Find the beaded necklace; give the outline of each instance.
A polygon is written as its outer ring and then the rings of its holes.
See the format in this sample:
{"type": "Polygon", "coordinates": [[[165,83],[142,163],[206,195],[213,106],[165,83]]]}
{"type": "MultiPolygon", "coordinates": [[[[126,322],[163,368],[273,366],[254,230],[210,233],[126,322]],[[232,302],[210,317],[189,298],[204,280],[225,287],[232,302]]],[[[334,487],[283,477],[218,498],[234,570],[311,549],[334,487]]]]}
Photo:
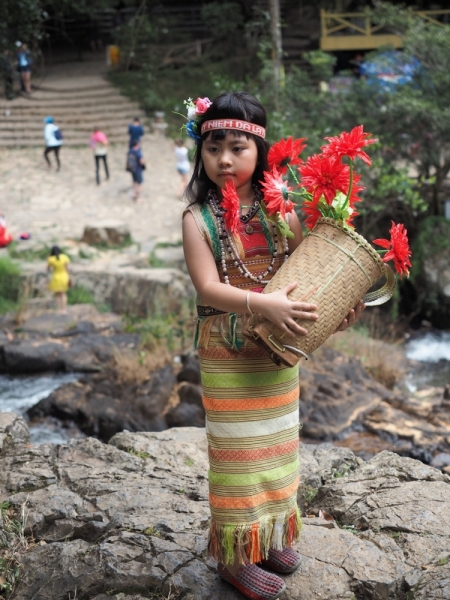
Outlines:
{"type": "MultiPolygon", "coordinates": [[[[269,281],[263,281],[266,276],[272,271],[277,256],[278,236],[276,225],[271,223],[273,233],[274,245],[274,250],[271,261],[265,272],[261,275],[254,276],[248,269],[240,257],[232,236],[228,231],[225,224],[224,215],[225,211],[222,208],[214,190],[209,190],[206,201],[210,205],[217,222],[221,255],[221,265],[225,283],[230,286],[225,256],[225,246],[235,265],[243,276],[259,284],[265,284],[269,281]]],[[[255,195],[255,200],[247,214],[240,216],[240,221],[247,224],[257,213],[260,208],[261,202],[261,194],[258,188],[254,187],[255,195]]],[[[284,238],[284,261],[286,261],[289,255],[287,238],[284,238]]]]}

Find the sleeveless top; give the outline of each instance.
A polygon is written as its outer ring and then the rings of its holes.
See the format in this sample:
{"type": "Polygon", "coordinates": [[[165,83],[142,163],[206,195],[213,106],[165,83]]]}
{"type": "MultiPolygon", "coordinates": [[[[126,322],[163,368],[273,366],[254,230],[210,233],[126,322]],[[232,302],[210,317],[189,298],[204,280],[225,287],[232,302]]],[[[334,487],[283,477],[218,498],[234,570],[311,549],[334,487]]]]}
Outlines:
{"type": "MultiPolygon", "coordinates": [[[[274,226],[265,216],[261,208],[247,223],[240,222],[238,234],[233,235],[234,244],[245,267],[255,276],[264,274],[276,254],[272,271],[267,274],[262,282],[256,282],[240,273],[239,269],[230,253],[225,249],[225,258],[228,277],[230,284],[241,289],[256,292],[262,292],[265,286],[275,274],[284,262],[286,238],[278,232],[274,233],[274,226]]],[[[243,342],[239,335],[247,315],[225,312],[203,304],[201,298],[197,295],[196,303],[198,316],[197,327],[194,343],[196,347],[205,347],[209,341],[209,333],[212,327],[218,326],[223,335],[224,340],[237,349],[243,342]]],[[[185,212],[190,212],[193,216],[202,239],[206,240],[214,257],[221,283],[225,283],[222,266],[222,260],[218,229],[216,218],[209,203],[195,204],[188,207],[185,212]]]]}

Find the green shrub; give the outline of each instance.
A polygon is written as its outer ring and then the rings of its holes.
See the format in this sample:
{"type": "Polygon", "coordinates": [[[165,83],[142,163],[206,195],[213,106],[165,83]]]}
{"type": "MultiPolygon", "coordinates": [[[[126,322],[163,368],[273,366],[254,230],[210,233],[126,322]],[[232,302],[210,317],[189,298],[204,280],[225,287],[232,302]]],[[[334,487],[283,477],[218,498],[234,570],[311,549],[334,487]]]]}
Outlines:
{"type": "Polygon", "coordinates": [[[13,310],[17,307],[20,297],[22,282],[20,270],[18,266],[8,258],[0,258],[0,314],[13,310]]]}
{"type": "Polygon", "coordinates": [[[69,289],[67,293],[67,299],[69,305],[80,304],[95,304],[94,298],[91,292],[82,286],[75,286],[69,289]]]}

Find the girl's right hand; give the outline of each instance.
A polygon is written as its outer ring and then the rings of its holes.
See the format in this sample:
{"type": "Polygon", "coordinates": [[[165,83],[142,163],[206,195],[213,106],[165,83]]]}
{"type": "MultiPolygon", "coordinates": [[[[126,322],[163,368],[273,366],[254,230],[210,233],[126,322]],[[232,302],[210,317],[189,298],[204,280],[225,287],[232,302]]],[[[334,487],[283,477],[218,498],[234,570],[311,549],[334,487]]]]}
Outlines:
{"type": "Polygon", "coordinates": [[[317,305],[298,301],[292,301],[288,299],[288,294],[297,286],[297,282],[292,282],[280,290],[266,294],[260,294],[255,309],[289,335],[293,337],[297,335],[307,335],[308,332],[306,328],[299,325],[294,319],[305,319],[317,321],[319,317],[315,312],[317,305]]]}

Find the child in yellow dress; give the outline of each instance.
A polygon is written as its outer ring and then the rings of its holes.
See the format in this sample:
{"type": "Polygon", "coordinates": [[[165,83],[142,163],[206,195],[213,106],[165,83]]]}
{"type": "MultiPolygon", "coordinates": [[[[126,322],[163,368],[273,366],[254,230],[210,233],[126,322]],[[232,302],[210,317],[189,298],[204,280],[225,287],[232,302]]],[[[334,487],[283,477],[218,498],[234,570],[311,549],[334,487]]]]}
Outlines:
{"type": "Polygon", "coordinates": [[[67,298],[66,292],[70,286],[70,274],[68,265],[70,261],[69,257],[60,251],[62,250],[57,246],[53,246],[48,260],[47,270],[52,272],[52,276],[49,283],[49,290],[55,294],[55,298],[58,311],[66,314],[67,298]]]}

